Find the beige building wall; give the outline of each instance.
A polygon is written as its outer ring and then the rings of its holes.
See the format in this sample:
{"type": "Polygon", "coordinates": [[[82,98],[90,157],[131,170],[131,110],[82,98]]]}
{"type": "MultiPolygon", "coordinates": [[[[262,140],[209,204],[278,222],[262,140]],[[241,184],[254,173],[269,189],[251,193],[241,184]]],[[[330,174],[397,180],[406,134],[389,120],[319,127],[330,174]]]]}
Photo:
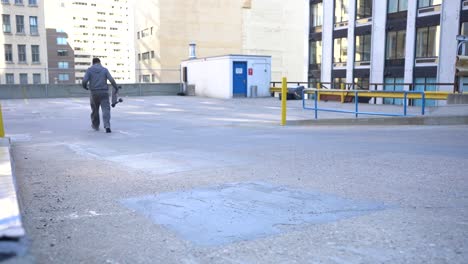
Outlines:
{"type": "Polygon", "coordinates": [[[250,0],[248,5],[245,5],[243,11],[243,38],[242,49],[244,54],[255,55],[272,55],[272,81],[280,81],[283,76],[288,78],[288,81],[307,81],[307,71],[304,64],[304,60],[307,56],[306,52],[307,48],[304,39],[307,34],[305,28],[308,22],[306,10],[309,8],[309,1],[297,0],[292,1],[274,0],[250,0]]]}
{"type": "MultiPolygon", "coordinates": [[[[46,26],[49,29],[54,29],[60,32],[64,32],[68,34],[67,42],[73,48],[75,55],[75,61],[76,81],[81,82],[87,68],[91,66],[92,57],[97,57],[101,58],[102,64],[109,69],[115,80],[119,83],[130,83],[135,82],[135,75],[133,29],[134,28],[133,7],[132,0],[78,0],[74,1],[64,0],[45,0],[46,26]]],[[[57,67],[57,65],[48,65],[52,68],[57,67]]]]}
{"type": "Polygon", "coordinates": [[[171,82],[178,81],[180,74],[173,69],[178,70],[182,60],[188,59],[188,47],[190,43],[197,43],[197,57],[205,57],[232,54],[259,55],[272,55],[273,80],[279,80],[281,76],[286,76],[293,81],[306,81],[306,73],[304,66],[304,58],[307,57],[304,39],[306,18],[307,1],[299,0],[292,1],[270,0],[154,0],[136,2],[135,24],[137,32],[154,25],[154,34],[144,40],[136,38],[136,56],[150,49],[156,52],[155,58],[137,62],[137,68],[146,69],[140,72],[152,72],[148,68],[158,69],[155,82],[171,82]]]}
{"type": "Polygon", "coordinates": [[[20,83],[20,74],[27,74],[27,83],[33,85],[34,75],[39,77],[36,81],[40,78],[40,83],[45,83],[47,78],[47,62],[46,33],[44,23],[44,5],[41,1],[37,1],[37,5],[29,5],[29,0],[24,0],[22,5],[15,4],[15,0],[10,0],[9,3],[0,3],[0,10],[2,15],[10,15],[10,26],[11,32],[5,32],[5,26],[3,26],[0,36],[0,51],[2,55],[0,62],[0,84],[6,84],[6,74],[13,74],[14,81],[15,85],[20,83]],[[18,55],[18,45],[26,45],[26,62],[20,62],[18,55]],[[17,33],[17,26],[16,16],[20,15],[24,17],[24,33],[17,33]],[[32,45],[39,45],[39,62],[32,62],[32,45]],[[30,21],[31,16],[37,17],[38,27],[37,34],[31,32],[30,21]],[[5,44],[12,45],[12,61],[8,62],[5,57],[5,44]]]}

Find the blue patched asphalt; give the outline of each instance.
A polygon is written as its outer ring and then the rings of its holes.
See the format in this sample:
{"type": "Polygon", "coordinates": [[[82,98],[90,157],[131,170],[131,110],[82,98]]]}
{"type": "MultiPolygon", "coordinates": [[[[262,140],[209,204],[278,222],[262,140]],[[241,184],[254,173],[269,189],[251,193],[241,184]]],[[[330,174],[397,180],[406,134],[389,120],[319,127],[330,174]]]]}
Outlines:
{"type": "Polygon", "coordinates": [[[332,222],[352,217],[357,217],[387,208],[382,202],[356,201],[328,194],[277,186],[262,182],[229,184],[211,188],[195,189],[189,191],[165,193],[121,200],[125,206],[149,218],[156,224],[162,225],[192,243],[202,246],[219,246],[241,241],[251,240],[276,235],[296,229],[307,224],[319,224],[332,222]]]}

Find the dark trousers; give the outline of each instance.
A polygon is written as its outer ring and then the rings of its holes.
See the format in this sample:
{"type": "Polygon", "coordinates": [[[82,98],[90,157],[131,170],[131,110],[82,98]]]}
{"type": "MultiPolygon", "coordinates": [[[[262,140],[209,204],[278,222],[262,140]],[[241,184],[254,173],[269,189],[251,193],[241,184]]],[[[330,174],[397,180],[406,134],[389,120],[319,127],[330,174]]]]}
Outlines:
{"type": "Polygon", "coordinates": [[[108,92],[102,92],[100,93],[91,93],[90,98],[90,103],[92,112],[91,115],[92,126],[95,128],[99,128],[100,123],[99,108],[101,107],[102,111],[102,115],[104,126],[104,128],[110,128],[110,120],[111,116],[110,111],[110,105],[109,96],[108,92]]]}

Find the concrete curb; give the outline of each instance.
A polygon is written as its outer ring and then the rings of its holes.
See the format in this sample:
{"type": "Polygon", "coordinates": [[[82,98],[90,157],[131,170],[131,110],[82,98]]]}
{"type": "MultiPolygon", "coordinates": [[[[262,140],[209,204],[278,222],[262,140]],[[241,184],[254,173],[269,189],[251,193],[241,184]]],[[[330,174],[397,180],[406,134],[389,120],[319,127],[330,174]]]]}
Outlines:
{"type": "Polygon", "coordinates": [[[24,247],[21,242],[25,234],[25,231],[22,224],[20,212],[15,179],[14,174],[14,165],[10,150],[10,138],[0,138],[0,208],[2,209],[0,212],[0,256],[11,255],[17,255],[24,251],[24,247]]]}
{"type": "Polygon", "coordinates": [[[303,120],[298,120],[288,121],[286,125],[301,126],[342,126],[357,125],[370,126],[403,125],[430,125],[434,126],[441,125],[468,125],[468,116],[464,115],[462,116],[428,116],[406,117],[391,117],[369,118],[356,118],[334,119],[303,120]]]}

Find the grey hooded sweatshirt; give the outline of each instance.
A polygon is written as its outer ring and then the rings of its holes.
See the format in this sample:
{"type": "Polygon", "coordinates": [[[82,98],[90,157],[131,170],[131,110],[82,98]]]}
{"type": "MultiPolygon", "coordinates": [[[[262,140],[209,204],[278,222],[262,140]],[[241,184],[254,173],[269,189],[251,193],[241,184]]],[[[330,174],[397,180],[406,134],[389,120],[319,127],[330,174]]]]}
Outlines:
{"type": "Polygon", "coordinates": [[[87,89],[87,85],[89,81],[89,90],[93,93],[99,93],[108,92],[107,79],[111,82],[112,86],[117,89],[117,85],[115,81],[109,72],[107,68],[103,67],[100,63],[96,63],[91,67],[87,70],[82,83],[83,88],[87,89]]]}

